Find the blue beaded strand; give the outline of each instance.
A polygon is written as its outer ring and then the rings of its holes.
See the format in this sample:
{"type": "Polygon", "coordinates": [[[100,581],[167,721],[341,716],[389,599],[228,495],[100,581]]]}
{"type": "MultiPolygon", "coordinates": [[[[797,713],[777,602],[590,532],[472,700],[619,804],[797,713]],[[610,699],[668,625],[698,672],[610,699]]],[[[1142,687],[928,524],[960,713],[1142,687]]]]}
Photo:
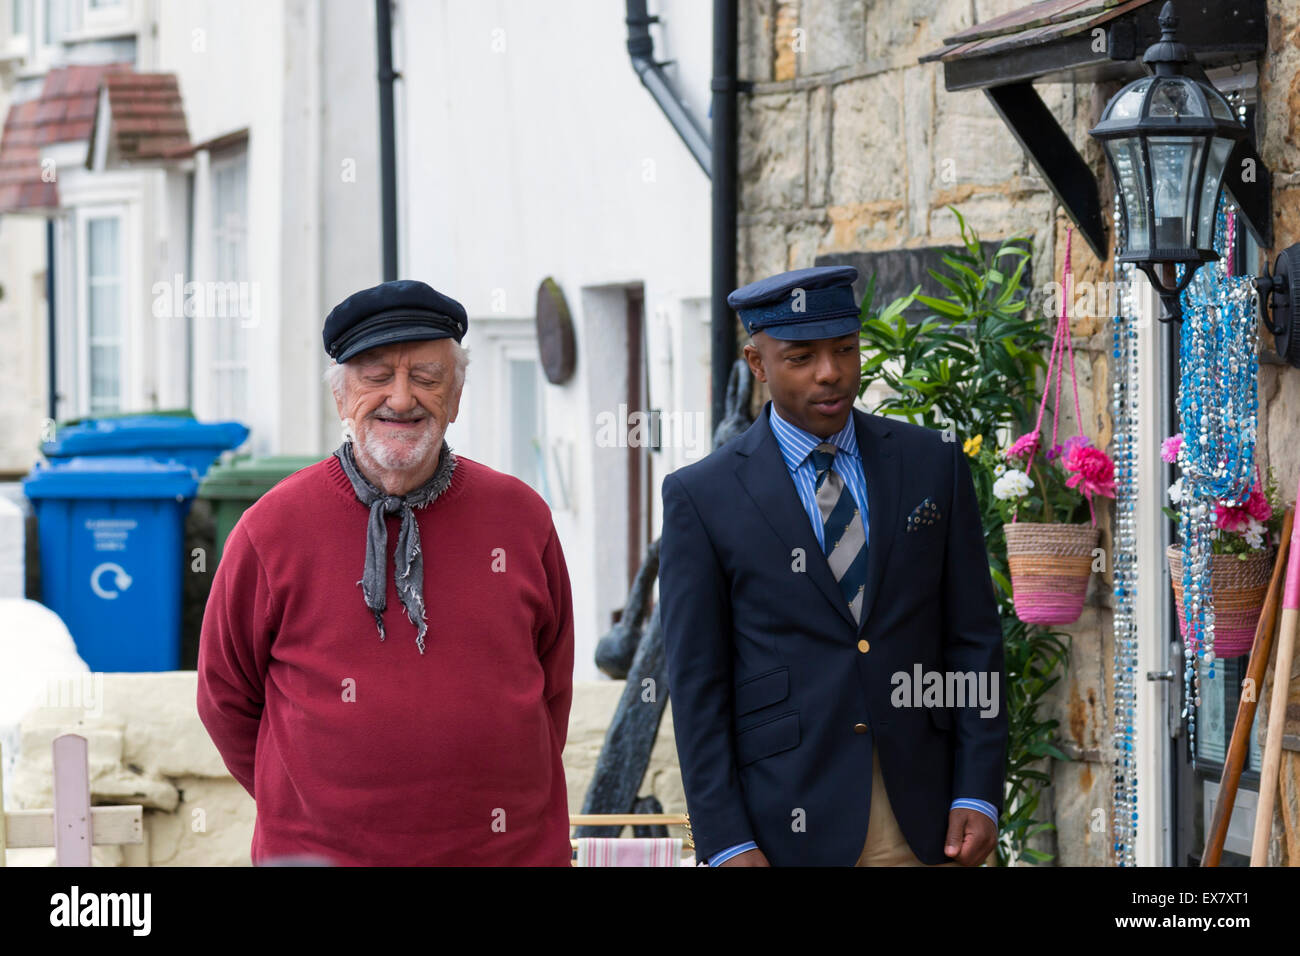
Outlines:
{"type": "MultiPolygon", "coordinates": [[[[1184,317],[1180,331],[1178,405],[1183,437],[1179,455],[1184,491],[1179,528],[1182,546],[1184,615],[1184,708],[1181,716],[1188,721],[1189,745],[1194,758],[1196,751],[1196,709],[1200,704],[1199,661],[1207,663],[1207,680],[1215,677],[1212,559],[1216,501],[1243,504],[1253,484],[1258,408],[1258,365],[1255,290],[1249,276],[1227,276],[1226,257],[1198,269],[1181,298],[1184,317]]],[[[1228,247],[1228,201],[1223,196],[1216,211],[1214,247],[1223,257],[1228,247]]]]}
{"type": "MultiPolygon", "coordinates": [[[[1137,448],[1140,372],[1138,364],[1138,322],[1133,301],[1135,271],[1131,263],[1116,266],[1115,278],[1119,296],[1118,311],[1112,323],[1112,353],[1114,376],[1112,388],[1113,446],[1116,471],[1115,515],[1113,529],[1113,623],[1114,667],[1112,723],[1113,776],[1112,799],[1112,847],[1116,866],[1134,867],[1139,818],[1135,750],[1137,744],[1135,724],[1138,639],[1135,609],[1138,589],[1136,556],[1137,448]]],[[[1124,246],[1124,225],[1117,196],[1114,211],[1118,246],[1124,246]]]]}

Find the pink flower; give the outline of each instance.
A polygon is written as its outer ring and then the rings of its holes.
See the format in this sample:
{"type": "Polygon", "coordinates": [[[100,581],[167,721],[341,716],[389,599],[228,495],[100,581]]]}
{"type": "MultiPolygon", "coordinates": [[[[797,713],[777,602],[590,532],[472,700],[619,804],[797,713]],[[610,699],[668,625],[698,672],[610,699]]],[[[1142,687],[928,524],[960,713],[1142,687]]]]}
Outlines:
{"type": "Polygon", "coordinates": [[[1054,460],[1062,454],[1063,450],[1063,445],[1057,442],[1046,454],[1046,458],[1049,462],[1054,460]]]}
{"type": "Polygon", "coordinates": [[[1249,525],[1250,515],[1245,507],[1235,507],[1222,502],[1216,502],[1214,506],[1215,516],[1215,524],[1219,529],[1232,532],[1241,532],[1249,525]]]}
{"type": "Polygon", "coordinates": [[[1161,459],[1167,463],[1175,463],[1182,443],[1183,437],[1181,432],[1167,438],[1162,442],[1161,451],[1161,459]]]}
{"type": "Polygon", "coordinates": [[[1272,517],[1273,511],[1257,479],[1246,504],[1245,509],[1250,516],[1261,522],[1266,522],[1272,517]]]}
{"type": "Polygon", "coordinates": [[[1040,443],[1040,436],[1036,431],[1022,436],[1016,440],[1006,453],[1007,459],[1020,458],[1026,461],[1031,461],[1038,451],[1040,443]]]}
{"type": "Polygon", "coordinates": [[[1252,518],[1262,523],[1272,517],[1272,509],[1257,478],[1246,501],[1236,506],[1223,500],[1216,502],[1214,506],[1216,526],[1224,531],[1241,532],[1248,528],[1252,518]]]}
{"type": "Polygon", "coordinates": [[[1076,488],[1088,498],[1095,494],[1113,498],[1115,494],[1114,463],[1104,451],[1087,444],[1087,439],[1077,436],[1079,440],[1071,439],[1067,440],[1061,462],[1066,470],[1074,473],[1066,482],[1067,487],[1076,488]]]}

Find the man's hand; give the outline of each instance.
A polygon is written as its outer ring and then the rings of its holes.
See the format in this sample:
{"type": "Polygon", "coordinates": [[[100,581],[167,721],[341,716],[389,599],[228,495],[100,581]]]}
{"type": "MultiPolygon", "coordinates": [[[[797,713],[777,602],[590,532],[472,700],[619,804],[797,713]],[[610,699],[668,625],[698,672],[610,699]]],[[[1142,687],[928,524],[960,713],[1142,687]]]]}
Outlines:
{"type": "Polygon", "coordinates": [[[983,863],[995,846],[998,829],[987,815],[977,810],[962,808],[950,809],[947,835],[945,841],[945,854],[964,866],[977,866],[983,863]]]}
{"type": "Polygon", "coordinates": [[[719,864],[719,868],[732,866],[743,867],[768,867],[772,866],[760,849],[753,849],[738,854],[719,864]]]}

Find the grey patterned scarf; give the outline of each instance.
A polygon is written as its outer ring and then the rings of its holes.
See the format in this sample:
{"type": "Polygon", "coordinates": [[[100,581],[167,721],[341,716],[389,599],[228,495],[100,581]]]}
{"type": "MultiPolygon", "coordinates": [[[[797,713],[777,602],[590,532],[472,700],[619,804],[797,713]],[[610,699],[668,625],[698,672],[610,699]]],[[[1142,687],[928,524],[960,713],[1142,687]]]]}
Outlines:
{"type": "Polygon", "coordinates": [[[418,524],[413,509],[422,508],[442,494],[450,484],[458,460],[444,438],[435,472],[428,482],[403,496],[387,496],[362,475],[356,463],[351,441],[346,441],[334,452],[351,483],[357,497],[369,510],[363,578],[357,582],[362,588],[366,604],[374,614],[381,641],[386,638],[382,617],[386,607],[387,533],[385,515],[401,512],[401,527],[394,556],[396,590],[410,620],[418,629],[416,642],[420,653],[424,654],[426,629],[422,554],[418,524]]]}

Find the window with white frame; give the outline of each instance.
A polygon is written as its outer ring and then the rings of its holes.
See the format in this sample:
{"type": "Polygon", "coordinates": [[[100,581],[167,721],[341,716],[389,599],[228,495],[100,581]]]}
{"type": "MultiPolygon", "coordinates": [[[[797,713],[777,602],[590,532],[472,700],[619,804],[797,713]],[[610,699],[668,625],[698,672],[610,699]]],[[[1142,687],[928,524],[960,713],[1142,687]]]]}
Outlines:
{"type": "Polygon", "coordinates": [[[125,0],[70,0],[74,5],[73,9],[78,16],[81,28],[88,32],[106,31],[129,26],[131,10],[125,0]]]}
{"type": "Polygon", "coordinates": [[[536,355],[521,354],[516,350],[508,349],[505,356],[506,378],[508,394],[508,439],[509,472],[527,483],[549,503],[550,496],[546,481],[544,400],[540,367],[536,355]]]}
{"type": "Polygon", "coordinates": [[[124,313],[123,301],[125,288],[121,250],[122,221],[120,215],[94,215],[85,219],[84,295],[86,326],[87,410],[91,415],[121,411],[123,401],[124,313]]]}
{"type": "Polygon", "coordinates": [[[222,418],[243,419],[248,412],[249,364],[248,337],[250,333],[243,307],[248,303],[247,190],[247,150],[243,148],[220,157],[214,156],[210,166],[212,209],[213,288],[221,291],[206,298],[215,307],[207,317],[211,330],[211,369],[215,414],[222,418]]]}
{"type": "Polygon", "coordinates": [[[37,34],[37,46],[43,52],[51,50],[59,45],[72,28],[73,11],[69,0],[36,0],[37,34]]]}
{"type": "Polygon", "coordinates": [[[9,32],[7,40],[9,55],[25,55],[30,41],[31,21],[32,16],[31,5],[32,0],[10,0],[10,13],[9,32]]]}

